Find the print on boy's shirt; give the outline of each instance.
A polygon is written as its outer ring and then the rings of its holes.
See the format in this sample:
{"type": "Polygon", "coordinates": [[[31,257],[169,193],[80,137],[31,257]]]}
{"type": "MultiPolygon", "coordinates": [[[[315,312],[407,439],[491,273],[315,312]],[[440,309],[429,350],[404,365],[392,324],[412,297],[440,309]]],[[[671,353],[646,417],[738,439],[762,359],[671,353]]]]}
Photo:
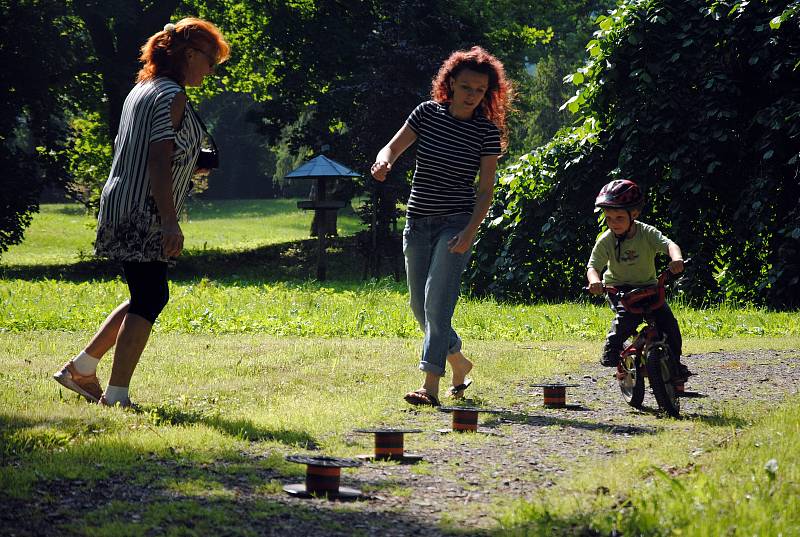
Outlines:
{"type": "Polygon", "coordinates": [[[634,250],[625,250],[619,260],[624,263],[631,264],[635,263],[639,257],[639,254],[634,250]]]}

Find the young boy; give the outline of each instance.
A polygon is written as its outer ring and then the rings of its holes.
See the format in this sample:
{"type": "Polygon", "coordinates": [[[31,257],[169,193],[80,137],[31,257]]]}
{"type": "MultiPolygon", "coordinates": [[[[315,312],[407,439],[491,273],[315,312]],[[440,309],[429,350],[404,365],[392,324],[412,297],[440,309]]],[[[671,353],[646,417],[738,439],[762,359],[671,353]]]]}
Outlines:
{"type": "MultiPolygon", "coordinates": [[[[603,210],[608,230],[601,234],[594,245],[588,265],[587,277],[591,294],[603,294],[603,284],[613,286],[623,291],[656,284],[655,256],[659,253],[668,254],[670,258],[669,269],[676,274],[683,271],[683,261],[680,247],[654,227],[636,220],[641,213],[645,200],[637,184],[627,180],[615,180],[603,186],[595,201],[596,210],[603,210]],[[600,275],[606,268],[602,281],[600,275]]],[[[626,311],[616,295],[608,295],[608,302],[615,315],[606,339],[601,364],[608,367],[617,367],[625,339],[634,334],[643,316],[626,311]]],[[[667,343],[679,365],[678,380],[686,380],[692,373],[680,361],[682,342],[679,326],[667,303],[653,312],[657,324],[665,333],[667,343]]]]}

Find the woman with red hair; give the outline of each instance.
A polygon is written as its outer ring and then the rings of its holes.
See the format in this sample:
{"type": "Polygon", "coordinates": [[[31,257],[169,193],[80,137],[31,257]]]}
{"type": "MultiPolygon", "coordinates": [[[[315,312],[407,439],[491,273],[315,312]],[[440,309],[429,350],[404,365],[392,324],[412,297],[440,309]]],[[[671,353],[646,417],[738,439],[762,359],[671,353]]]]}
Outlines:
{"type": "Polygon", "coordinates": [[[143,63],[135,85],[124,102],[119,130],[115,140],[112,167],[101,196],[95,253],[121,263],[131,297],[111,312],[87,346],[54,375],[55,381],[91,401],[106,405],[132,406],[128,394],[130,381],[155,321],[168,300],[167,265],[182,252],[184,238],[178,222],[178,216],[190,187],[191,178],[197,172],[201,141],[206,133],[201,121],[187,100],[184,86],[199,86],[218,64],[228,58],[230,49],[219,30],[212,23],[196,18],[185,18],[152,35],[143,47],[140,59],[143,63]],[[110,380],[104,393],[95,372],[99,359],[116,344],[110,380]]]}
{"type": "Polygon", "coordinates": [[[424,333],[422,356],[419,367],[425,374],[422,387],[404,395],[409,404],[439,406],[439,379],[444,376],[446,363],[452,367],[452,386],[449,391],[451,397],[460,398],[471,382],[466,376],[474,365],[461,352],[462,341],[452,327],[451,322],[460,289],[461,276],[469,260],[474,237],[491,204],[497,162],[506,144],[506,114],[509,110],[513,92],[501,62],[482,48],[476,46],[469,50],[456,51],[443,63],[432,83],[431,99],[417,106],[397,133],[379,152],[370,170],[374,178],[383,181],[397,158],[417,141],[416,164],[403,234],[403,243],[411,309],[424,333]]]}

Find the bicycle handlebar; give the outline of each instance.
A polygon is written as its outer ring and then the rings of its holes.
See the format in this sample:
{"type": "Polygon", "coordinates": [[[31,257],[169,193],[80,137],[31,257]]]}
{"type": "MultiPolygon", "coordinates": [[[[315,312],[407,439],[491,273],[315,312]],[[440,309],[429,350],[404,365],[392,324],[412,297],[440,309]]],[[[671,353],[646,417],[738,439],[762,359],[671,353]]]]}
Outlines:
{"type": "MultiPolygon", "coordinates": [[[[683,272],[675,274],[667,267],[658,277],[656,286],[665,286],[666,283],[674,278],[678,279],[683,272]]],[[[607,286],[603,283],[603,291],[607,294],[618,294],[619,290],[613,286],[607,286]]],[[[683,260],[683,264],[684,268],[693,264],[692,257],[687,259],[683,260]]],[[[590,288],[588,285],[581,288],[584,291],[589,292],[590,288]]]]}

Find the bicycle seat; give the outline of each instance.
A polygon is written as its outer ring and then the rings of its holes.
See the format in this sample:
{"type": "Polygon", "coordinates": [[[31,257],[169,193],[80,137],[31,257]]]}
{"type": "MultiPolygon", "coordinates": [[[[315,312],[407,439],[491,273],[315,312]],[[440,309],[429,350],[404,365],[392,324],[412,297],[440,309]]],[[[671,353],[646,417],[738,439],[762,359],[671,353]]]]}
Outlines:
{"type": "Polygon", "coordinates": [[[628,312],[638,314],[642,314],[659,308],[665,303],[665,290],[663,286],[654,285],[642,288],[637,288],[625,293],[620,299],[620,301],[628,312]]]}

